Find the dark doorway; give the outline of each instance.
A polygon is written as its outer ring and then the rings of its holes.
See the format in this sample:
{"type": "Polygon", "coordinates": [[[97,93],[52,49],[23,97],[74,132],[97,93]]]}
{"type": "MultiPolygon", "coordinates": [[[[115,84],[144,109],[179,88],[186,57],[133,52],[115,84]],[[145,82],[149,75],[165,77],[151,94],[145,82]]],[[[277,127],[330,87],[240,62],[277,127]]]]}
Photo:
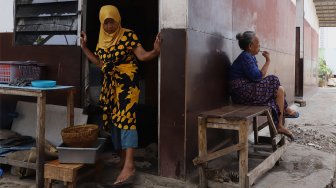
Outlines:
{"type": "MultiPolygon", "coordinates": [[[[86,5],[86,20],[83,20],[88,38],[88,47],[93,51],[95,50],[98,39],[100,25],[99,20],[99,11],[101,6],[110,4],[116,6],[119,10],[121,17],[121,23],[122,27],[133,30],[137,34],[142,45],[147,50],[152,50],[154,41],[158,31],[158,0],[118,0],[114,1],[108,0],[103,0],[95,1],[87,0],[86,5]]],[[[149,62],[139,62],[140,84],[140,94],[139,109],[137,115],[137,128],[139,136],[139,149],[149,147],[157,152],[158,134],[158,59],[155,59],[149,62]]],[[[91,64],[89,65],[90,95],[90,108],[94,109],[89,111],[89,121],[98,121],[93,118],[100,118],[98,102],[102,79],[102,76],[99,68],[91,64]]],[[[150,172],[157,173],[157,169],[153,170],[152,168],[150,172]]],[[[154,165],[153,163],[155,169],[157,166],[157,157],[154,165]]]]}
{"type": "Polygon", "coordinates": [[[295,53],[295,97],[302,98],[303,96],[303,58],[300,57],[300,27],[296,27],[296,36],[295,53]]]}

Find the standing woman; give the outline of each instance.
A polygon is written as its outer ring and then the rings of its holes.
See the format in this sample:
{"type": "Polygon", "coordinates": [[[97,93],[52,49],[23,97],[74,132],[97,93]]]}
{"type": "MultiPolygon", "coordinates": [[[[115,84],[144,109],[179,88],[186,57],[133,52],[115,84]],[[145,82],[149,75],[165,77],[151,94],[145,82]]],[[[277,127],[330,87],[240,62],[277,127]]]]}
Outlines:
{"type": "Polygon", "coordinates": [[[87,47],[87,37],[86,33],[82,32],[81,39],[81,48],[90,61],[100,67],[103,74],[103,81],[99,100],[101,108],[103,109],[103,125],[105,129],[111,131],[114,125],[114,130],[118,131],[120,135],[119,141],[114,138],[112,140],[115,147],[119,143],[121,143],[122,154],[121,157],[121,162],[124,163],[121,171],[114,184],[121,184],[130,178],[135,172],[135,168],[133,159],[134,149],[138,147],[138,136],[136,128],[136,109],[138,102],[140,92],[138,82],[138,63],[137,58],[141,61],[148,61],[158,56],[160,52],[160,35],[158,34],[154,43],[154,49],[150,51],[146,51],[141,45],[136,34],[132,30],[126,29],[121,27],[121,18],[118,10],[115,6],[109,5],[102,6],[99,14],[100,26],[100,30],[98,43],[94,54],[87,47]]]}
{"type": "Polygon", "coordinates": [[[258,63],[255,57],[260,51],[260,46],[259,39],[254,31],[246,31],[246,32],[237,34],[236,38],[237,38],[240,48],[243,50],[240,55],[236,58],[231,67],[230,74],[230,80],[231,94],[233,102],[240,104],[255,105],[267,105],[271,107],[273,119],[277,129],[278,133],[286,135],[291,139],[294,139],[294,135],[285,127],[283,125],[283,117],[292,117],[296,118],[300,115],[295,111],[288,107],[285,97],[285,91],[283,86],[281,86],[279,79],[273,75],[266,76],[269,65],[271,63],[269,52],[263,50],[262,54],[265,58],[265,63],[261,69],[258,68],[258,63]]]}

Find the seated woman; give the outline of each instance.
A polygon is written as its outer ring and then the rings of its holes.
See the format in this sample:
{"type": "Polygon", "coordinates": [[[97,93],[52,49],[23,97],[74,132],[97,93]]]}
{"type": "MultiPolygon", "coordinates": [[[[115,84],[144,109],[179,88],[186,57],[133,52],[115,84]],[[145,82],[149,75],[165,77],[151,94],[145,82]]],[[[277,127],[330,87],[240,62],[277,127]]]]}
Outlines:
{"type": "Polygon", "coordinates": [[[232,99],[234,103],[252,105],[267,105],[271,107],[272,111],[273,120],[277,128],[278,133],[286,135],[291,139],[294,139],[294,135],[287,129],[283,125],[283,117],[284,113],[293,117],[298,117],[298,112],[295,111],[289,108],[285,99],[285,92],[283,86],[281,86],[279,79],[273,75],[265,76],[270,63],[270,55],[268,51],[263,51],[262,54],[265,58],[266,61],[262,68],[259,70],[256,58],[255,57],[260,51],[259,40],[254,31],[246,31],[246,32],[237,34],[236,38],[239,42],[239,46],[243,51],[232,64],[230,72],[230,83],[232,99]]]}

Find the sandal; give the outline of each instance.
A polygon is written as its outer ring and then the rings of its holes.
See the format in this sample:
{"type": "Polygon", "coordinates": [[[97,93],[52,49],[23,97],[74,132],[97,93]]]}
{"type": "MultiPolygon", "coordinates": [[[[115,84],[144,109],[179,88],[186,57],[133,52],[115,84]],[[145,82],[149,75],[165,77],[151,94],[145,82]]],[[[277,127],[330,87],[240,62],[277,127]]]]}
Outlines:
{"type": "Polygon", "coordinates": [[[299,112],[296,112],[295,110],[294,114],[285,114],[284,117],[287,118],[298,118],[300,116],[299,112]]]}

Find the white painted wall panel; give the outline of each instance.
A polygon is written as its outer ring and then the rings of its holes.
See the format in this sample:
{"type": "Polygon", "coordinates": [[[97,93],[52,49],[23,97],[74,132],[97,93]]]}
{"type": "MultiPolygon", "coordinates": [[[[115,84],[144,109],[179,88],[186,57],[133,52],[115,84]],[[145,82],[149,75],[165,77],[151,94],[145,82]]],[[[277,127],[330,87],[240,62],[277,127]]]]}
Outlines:
{"type": "Polygon", "coordinates": [[[319,23],[318,18],[316,14],[316,9],[313,0],[304,0],[304,16],[305,18],[308,22],[314,29],[318,34],[319,31],[319,23]]]}
{"type": "Polygon", "coordinates": [[[187,27],[187,6],[188,0],[161,0],[160,3],[159,7],[160,11],[159,10],[160,22],[160,29],[169,28],[179,29],[183,28],[182,29],[187,27]]]}
{"type": "Polygon", "coordinates": [[[9,32],[13,32],[14,30],[14,4],[14,0],[1,0],[0,3],[0,33],[9,32]]]}
{"type": "Polygon", "coordinates": [[[296,27],[300,27],[300,58],[303,58],[303,52],[304,48],[303,43],[304,45],[303,40],[304,40],[303,38],[304,34],[303,36],[304,19],[304,0],[296,0],[296,27]]]}

